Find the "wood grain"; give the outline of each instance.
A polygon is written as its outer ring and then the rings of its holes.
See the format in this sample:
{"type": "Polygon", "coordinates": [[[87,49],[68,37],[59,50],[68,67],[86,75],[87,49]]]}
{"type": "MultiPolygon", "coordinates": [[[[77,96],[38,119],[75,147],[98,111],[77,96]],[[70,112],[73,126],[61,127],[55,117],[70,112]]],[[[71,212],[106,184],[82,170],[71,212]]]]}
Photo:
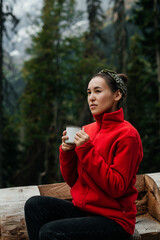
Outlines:
{"type": "MultiPolygon", "coordinates": [[[[64,199],[71,200],[70,187],[65,183],[55,183],[57,184],[52,184],[36,186],[19,187],[13,188],[0,189],[0,240],[28,240],[25,223],[24,216],[24,205],[27,199],[35,195],[50,196],[59,198],[64,199]]],[[[160,173],[156,173],[151,175],[152,174],[142,175],[137,175],[136,183],[135,185],[138,190],[138,197],[136,201],[137,213],[136,224],[136,228],[141,235],[142,240],[160,240],[160,182],[160,173]]]]}
{"type": "Polygon", "coordinates": [[[145,178],[145,183],[148,195],[148,210],[149,214],[159,221],[160,221],[160,191],[154,180],[149,176],[146,175],[145,178]]]}
{"type": "Polygon", "coordinates": [[[40,193],[40,195],[45,196],[49,196],[58,198],[63,199],[70,199],[72,198],[70,192],[70,187],[65,183],[56,183],[54,184],[44,185],[40,185],[38,186],[40,193]]]}
{"type": "Polygon", "coordinates": [[[12,188],[0,189],[0,240],[19,240],[21,239],[26,240],[28,239],[26,229],[24,217],[24,205],[27,199],[35,195],[41,195],[37,186],[29,186],[27,187],[20,187],[12,188]]]}

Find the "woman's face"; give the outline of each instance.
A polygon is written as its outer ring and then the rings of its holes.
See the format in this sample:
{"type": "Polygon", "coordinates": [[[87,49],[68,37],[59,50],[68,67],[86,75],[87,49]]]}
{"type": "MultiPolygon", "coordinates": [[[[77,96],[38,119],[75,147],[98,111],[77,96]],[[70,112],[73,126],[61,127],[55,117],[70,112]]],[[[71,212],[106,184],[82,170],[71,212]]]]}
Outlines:
{"type": "Polygon", "coordinates": [[[106,112],[112,112],[117,110],[117,104],[120,98],[117,98],[117,95],[120,95],[120,91],[119,90],[113,93],[109,87],[106,82],[102,77],[98,76],[92,78],[88,85],[87,94],[88,92],[88,102],[90,110],[93,115],[97,115],[106,112]]]}

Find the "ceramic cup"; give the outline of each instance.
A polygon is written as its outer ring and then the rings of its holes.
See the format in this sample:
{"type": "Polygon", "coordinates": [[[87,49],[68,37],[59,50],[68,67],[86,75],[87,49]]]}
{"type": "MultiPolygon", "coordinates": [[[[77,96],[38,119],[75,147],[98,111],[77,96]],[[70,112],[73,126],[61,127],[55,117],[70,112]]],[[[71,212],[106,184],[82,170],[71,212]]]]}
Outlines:
{"type": "Polygon", "coordinates": [[[67,131],[66,136],[68,136],[68,138],[65,142],[70,144],[74,144],[74,139],[77,132],[81,130],[81,127],[73,126],[66,126],[66,133],[67,131]]]}

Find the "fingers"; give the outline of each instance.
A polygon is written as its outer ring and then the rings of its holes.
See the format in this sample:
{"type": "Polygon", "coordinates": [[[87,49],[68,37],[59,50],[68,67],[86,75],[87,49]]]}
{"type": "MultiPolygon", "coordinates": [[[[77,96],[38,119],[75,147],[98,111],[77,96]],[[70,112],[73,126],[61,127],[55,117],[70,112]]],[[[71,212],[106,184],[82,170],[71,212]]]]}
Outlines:
{"type": "Polygon", "coordinates": [[[68,138],[69,137],[65,135],[67,134],[66,130],[63,131],[62,136],[62,149],[63,151],[67,151],[72,149],[76,147],[74,146],[80,146],[84,143],[88,141],[90,139],[88,134],[85,131],[83,126],[82,130],[78,131],[75,136],[75,141],[74,139],[75,144],[68,144],[65,142],[68,138]]]}
{"type": "Polygon", "coordinates": [[[66,136],[66,132],[67,133],[65,129],[62,134],[63,135],[62,138],[62,143],[65,143],[65,140],[69,139],[68,138],[68,136],[66,136]]]}
{"type": "Polygon", "coordinates": [[[64,143],[66,142],[64,141],[68,139],[68,136],[62,136],[62,143],[64,143]]]}
{"type": "Polygon", "coordinates": [[[65,136],[67,132],[66,131],[65,129],[62,134],[64,136],[65,136]]]}
{"type": "Polygon", "coordinates": [[[64,151],[68,151],[74,149],[72,148],[76,148],[74,147],[77,145],[73,144],[62,143],[62,150],[64,151]]]}
{"type": "Polygon", "coordinates": [[[88,136],[84,131],[85,130],[81,130],[77,132],[75,136],[75,138],[80,137],[80,138],[84,138],[88,136]]]}
{"type": "Polygon", "coordinates": [[[75,142],[76,146],[80,146],[84,143],[88,141],[90,139],[88,134],[86,133],[85,133],[84,129],[79,131],[78,131],[75,136],[75,142]]]}

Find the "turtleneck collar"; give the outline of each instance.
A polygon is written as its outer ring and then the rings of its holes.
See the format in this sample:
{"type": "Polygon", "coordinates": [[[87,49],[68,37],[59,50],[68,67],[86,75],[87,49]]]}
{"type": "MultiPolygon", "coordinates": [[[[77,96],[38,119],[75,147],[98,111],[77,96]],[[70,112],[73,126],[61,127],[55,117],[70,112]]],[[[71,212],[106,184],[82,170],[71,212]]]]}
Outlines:
{"type": "Polygon", "coordinates": [[[107,125],[111,124],[122,123],[124,121],[124,117],[123,110],[121,107],[119,110],[109,113],[104,113],[97,115],[93,115],[93,116],[95,119],[98,125],[102,126],[100,127],[105,127],[107,125]]]}

